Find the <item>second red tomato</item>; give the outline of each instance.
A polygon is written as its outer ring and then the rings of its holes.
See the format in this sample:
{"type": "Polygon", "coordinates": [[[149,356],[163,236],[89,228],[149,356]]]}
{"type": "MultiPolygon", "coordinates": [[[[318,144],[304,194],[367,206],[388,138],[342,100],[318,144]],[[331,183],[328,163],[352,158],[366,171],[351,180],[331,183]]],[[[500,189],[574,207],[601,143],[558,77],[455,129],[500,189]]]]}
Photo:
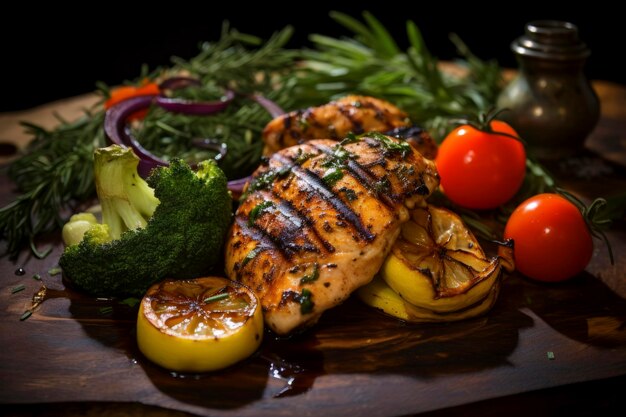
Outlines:
{"type": "Polygon", "coordinates": [[[451,201],[460,206],[473,209],[493,209],[509,201],[522,185],[526,170],[526,154],[523,144],[519,141],[498,132],[517,137],[517,133],[507,123],[495,120],[490,123],[492,132],[485,132],[468,125],[461,126],[450,133],[444,140],[439,149],[436,163],[441,179],[441,185],[445,194],[451,201]]]}

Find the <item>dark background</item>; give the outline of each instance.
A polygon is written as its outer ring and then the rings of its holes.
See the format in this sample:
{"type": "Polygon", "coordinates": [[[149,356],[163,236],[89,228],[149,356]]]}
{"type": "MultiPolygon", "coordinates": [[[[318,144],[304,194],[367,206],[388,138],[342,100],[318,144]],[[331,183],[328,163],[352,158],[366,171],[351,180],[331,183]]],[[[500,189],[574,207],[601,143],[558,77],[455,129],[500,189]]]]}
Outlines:
{"type": "Polygon", "coordinates": [[[436,0],[422,1],[360,1],[357,7],[323,2],[257,2],[252,6],[235,2],[205,2],[203,6],[185,2],[171,3],[158,8],[155,1],[144,8],[130,10],[111,3],[88,3],[91,11],[85,11],[86,6],[79,8],[17,6],[16,10],[3,16],[6,23],[0,26],[0,66],[3,76],[0,111],[19,110],[54,100],[92,91],[97,80],[115,84],[137,76],[143,63],[152,67],[168,64],[172,55],[188,58],[196,54],[201,41],[216,40],[219,36],[222,21],[227,18],[237,30],[267,38],[275,31],[289,24],[297,29],[289,47],[308,45],[307,34],[312,33],[340,36],[349,33],[328,17],[328,10],[340,10],[359,18],[362,10],[369,10],[384,23],[402,46],[406,46],[405,23],[408,18],[417,23],[431,52],[441,59],[455,58],[455,49],[448,39],[449,32],[456,32],[479,57],[487,59],[497,59],[502,66],[513,67],[517,64],[509,47],[511,41],[522,34],[526,22],[537,19],[553,19],[569,21],[578,25],[581,37],[593,50],[585,71],[592,78],[605,79],[626,84],[626,72],[614,61],[625,53],[622,15],[610,7],[596,2],[580,7],[549,7],[544,4],[501,2],[492,5],[476,2],[466,2],[460,7],[436,0]]]}

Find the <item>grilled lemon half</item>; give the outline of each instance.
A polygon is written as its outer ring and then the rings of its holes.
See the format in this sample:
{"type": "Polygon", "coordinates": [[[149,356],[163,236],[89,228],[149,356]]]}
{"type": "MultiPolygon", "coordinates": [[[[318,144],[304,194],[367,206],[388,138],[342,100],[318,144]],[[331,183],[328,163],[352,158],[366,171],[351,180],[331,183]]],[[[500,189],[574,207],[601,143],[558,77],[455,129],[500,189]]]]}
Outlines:
{"type": "Polygon", "coordinates": [[[246,287],[236,282],[220,277],[205,277],[189,280],[167,280],[151,287],[141,301],[137,324],[137,340],[139,349],[148,359],[161,366],[170,370],[184,372],[208,372],[228,367],[254,353],[261,343],[263,334],[263,319],[260,305],[254,293],[246,287]]]}

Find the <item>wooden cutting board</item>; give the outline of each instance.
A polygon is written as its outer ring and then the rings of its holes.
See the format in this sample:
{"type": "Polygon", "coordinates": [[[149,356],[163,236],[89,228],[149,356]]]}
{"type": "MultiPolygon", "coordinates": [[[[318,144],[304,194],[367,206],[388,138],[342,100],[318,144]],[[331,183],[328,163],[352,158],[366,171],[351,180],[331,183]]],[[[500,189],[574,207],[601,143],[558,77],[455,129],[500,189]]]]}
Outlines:
{"type": "MultiPolygon", "coordinates": [[[[32,405],[62,403],[74,411],[77,404],[109,403],[135,414],[140,404],[210,416],[364,415],[384,416],[415,414],[437,410],[477,410],[518,415],[515,411],[532,409],[539,415],[551,406],[576,412],[584,398],[595,398],[601,405],[612,399],[610,392],[592,397],[585,387],[626,376],[626,229],[623,223],[609,233],[617,263],[611,267],[604,247],[598,242],[587,271],[569,282],[557,285],[536,284],[516,274],[506,277],[497,305],[487,316],[457,323],[410,325],[382,315],[353,299],[325,314],[316,328],[290,339],[278,340],[269,332],[258,354],[232,368],[207,375],[174,375],[151,364],[138,352],[135,341],[135,309],[114,300],[97,300],[67,289],[60,276],[47,273],[57,263],[61,248],[58,235],[52,236],[45,242],[55,246],[53,253],[41,261],[24,254],[14,263],[4,258],[0,260],[0,403],[19,415],[45,415],[60,406],[33,407],[32,405]],[[42,284],[48,286],[48,298],[27,321],[19,319],[42,284]],[[513,399],[532,392],[559,392],[552,404],[546,396],[528,395],[522,401],[513,399]],[[24,284],[25,290],[13,294],[10,289],[24,284]],[[112,313],[102,313],[102,307],[112,307],[112,313]],[[25,275],[14,273],[23,267],[25,275]],[[42,281],[31,278],[40,273],[42,281]]],[[[626,141],[626,88],[600,82],[596,87],[603,102],[603,118],[588,145],[617,161],[626,141]]],[[[566,178],[567,187],[588,198],[626,191],[626,176],[623,169],[593,157],[578,163],[609,168],[609,172],[593,180],[566,178]]],[[[0,177],[0,203],[5,204],[13,198],[10,181],[4,175],[0,177]]],[[[14,125],[17,115],[0,115],[0,139],[8,139],[6,127],[14,125]]],[[[20,113],[19,118],[39,122],[40,111],[20,113]]],[[[56,103],[52,108],[65,111],[64,103],[56,103]]]]}

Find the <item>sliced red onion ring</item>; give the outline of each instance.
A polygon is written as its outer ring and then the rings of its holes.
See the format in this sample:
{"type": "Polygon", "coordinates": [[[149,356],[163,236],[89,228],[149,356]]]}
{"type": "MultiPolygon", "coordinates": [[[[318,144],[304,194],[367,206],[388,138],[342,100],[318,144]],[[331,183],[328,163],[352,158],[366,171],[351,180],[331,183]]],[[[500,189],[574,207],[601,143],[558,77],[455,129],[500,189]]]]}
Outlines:
{"type": "MultiPolygon", "coordinates": [[[[161,91],[166,90],[174,90],[191,86],[200,86],[202,85],[200,81],[194,78],[180,76],[182,77],[172,77],[167,79],[160,83],[159,87],[161,91]]],[[[285,111],[273,101],[259,94],[250,94],[248,97],[259,104],[266,109],[270,115],[274,118],[285,114],[285,111]]],[[[231,90],[226,90],[226,101],[231,101],[234,97],[235,93],[231,90]]],[[[219,104],[225,100],[213,102],[219,104]]],[[[192,113],[195,114],[210,114],[208,113],[192,113]]],[[[172,103],[168,103],[167,106],[174,104],[172,103]]],[[[158,103],[162,99],[158,99],[157,102],[158,103]]],[[[167,99],[164,96],[163,99],[167,99]]],[[[193,102],[187,102],[190,104],[193,102]]],[[[225,105],[222,109],[226,107],[225,105]]]]}
{"type": "Polygon", "coordinates": [[[202,85],[200,81],[194,78],[188,77],[184,77],[172,77],[167,79],[160,83],[159,88],[161,91],[166,90],[174,90],[191,86],[200,86],[202,85]]]}
{"type": "Polygon", "coordinates": [[[132,114],[138,111],[149,107],[156,96],[151,95],[140,96],[119,102],[107,110],[105,114],[104,127],[105,134],[111,143],[129,147],[131,147],[135,153],[140,159],[138,166],[138,173],[145,179],[150,173],[150,171],[158,166],[168,166],[167,162],[155,156],[140,145],[130,132],[126,120],[132,114]]]}
{"type": "MultiPolygon", "coordinates": [[[[190,114],[211,114],[225,109],[234,99],[235,93],[231,90],[227,90],[223,100],[211,102],[196,102],[179,99],[172,99],[161,96],[151,95],[140,96],[125,100],[109,108],[105,114],[104,127],[105,134],[111,143],[131,147],[140,160],[138,167],[138,172],[143,178],[147,178],[152,170],[159,166],[169,166],[168,162],[147,151],[132,135],[126,122],[129,116],[140,110],[147,108],[154,102],[163,108],[169,111],[190,114]]],[[[193,144],[199,147],[213,150],[217,152],[215,160],[219,161],[225,157],[227,150],[227,145],[213,139],[194,139],[193,144]]],[[[161,90],[182,88],[193,85],[201,85],[198,80],[186,77],[173,77],[163,81],[160,85],[161,90]]],[[[286,113],[277,104],[263,96],[254,93],[248,97],[261,105],[274,118],[286,113]]],[[[234,199],[239,199],[247,183],[251,180],[251,175],[243,178],[234,180],[228,182],[228,188],[231,192],[234,199]]]]}
{"type": "Polygon", "coordinates": [[[163,96],[156,96],[155,103],[164,109],[171,112],[195,115],[205,115],[210,114],[224,110],[232,101],[234,99],[235,93],[231,90],[226,90],[224,97],[219,100],[207,102],[194,101],[176,98],[170,98],[163,96]]]}
{"type": "Polygon", "coordinates": [[[273,101],[261,95],[257,94],[253,94],[248,97],[259,104],[274,118],[278,117],[286,113],[285,111],[273,101]]]}
{"type": "MultiPolygon", "coordinates": [[[[135,153],[140,159],[138,166],[138,172],[142,178],[147,178],[152,170],[159,166],[169,166],[168,162],[161,159],[151,153],[141,146],[131,133],[127,125],[126,121],[129,116],[137,111],[144,109],[150,106],[155,96],[141,96],[125,100],[113,106],[105,112],[104,129],[105,133],[110,143],[132,148],[135,153]]],[[[210,139],[196,141],[196,145],[202,147],[215,150],[218,154],[215,159],[218,160],[223,158],[226,153],[226,145],[210,139]]],[[[249,181],[250,177],[229,181],[227,186],[232,193],[234,198],[238,199],[243,191],[245,184],[249,181]]]]}

